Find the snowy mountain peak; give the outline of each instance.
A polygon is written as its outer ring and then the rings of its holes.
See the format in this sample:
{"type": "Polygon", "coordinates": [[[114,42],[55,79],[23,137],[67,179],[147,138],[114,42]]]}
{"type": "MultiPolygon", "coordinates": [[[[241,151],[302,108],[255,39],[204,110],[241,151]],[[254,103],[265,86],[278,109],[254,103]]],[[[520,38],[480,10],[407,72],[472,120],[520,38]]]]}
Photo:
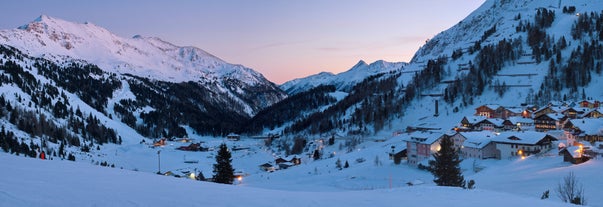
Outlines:
{"type": "Polygon", "coordinates": [[[55,21],[55,19],[46,15],[42,14],[31,22],[25,25],[18,27],[21,29],[27,29],[29,25],[31,25],[37,23],[41,23],[43,24],[53,22],[55,21]]]}
{"type": "Polygon", "coordinates": [[[75,23],[44,15],[42,15],[33,21],[16,29],[0,31],[0,44],[5,44],[13,46],[32,56],[46,58],[58,62],[73,60],[83,60],[96,65],[105,71],[123,74],[128,74],[160,80],[174,82],[191,81],[210,82],[214,80],[227,78],[235,78],[252,85],[268,81],[260,74],[241,65],[230,64],[203,50],[192,46],[180,47],[156,37],[145,37],[138,34],[132,38],[122,38],[103,28],[90,23],[75,23]]]}
{"type": "Polygon", "coordinates": [[[362,60],[361,60],[347,71],[335,75],[331,73],[324,72],[306,77],[292,80],[280,85],[280,88],[290,94],[294,94],[309,90],[314,87],[322,85],[334,85],[339,90],[346,91],[369,76],[391,71],[394,70],[402,70],[409,63],[401,62],[395,62],[395,63],[379,60],[369,64],[362,60]]]}
{"type": "Polygon", "coordinates": [[[70,22],[60,19],[52,17],[46,15],[42,15],[37,18],[31,22],[25,25],[18,27],[18,29],[27,31],[28,32],[35,32],[39,34],[47,34],[52,36],[56,41],[60,38],[65,38],[70,34],[75,35],[81,32],[90,32],[111,33],[103,28],[88,22],[81,24],[70,22]]]}
{"type": "Polygon", "coordinates": [[[359,60],[359,62],[353,66],[350,70],[354,70],[363,68],[369,65],[364,61],[363,60],[359,60]]]}

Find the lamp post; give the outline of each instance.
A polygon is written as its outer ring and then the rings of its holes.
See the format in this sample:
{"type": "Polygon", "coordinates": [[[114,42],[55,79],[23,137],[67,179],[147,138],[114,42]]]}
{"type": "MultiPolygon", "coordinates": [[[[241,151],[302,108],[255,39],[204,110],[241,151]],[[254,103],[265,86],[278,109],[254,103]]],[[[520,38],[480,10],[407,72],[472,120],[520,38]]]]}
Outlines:
{"type": "Polygon", "coordinates": [[[161,150],[159,150],[157,151],[158,157],[158,170],[157,174],[161,174],[160,158],[160,154],[161,150]]]}

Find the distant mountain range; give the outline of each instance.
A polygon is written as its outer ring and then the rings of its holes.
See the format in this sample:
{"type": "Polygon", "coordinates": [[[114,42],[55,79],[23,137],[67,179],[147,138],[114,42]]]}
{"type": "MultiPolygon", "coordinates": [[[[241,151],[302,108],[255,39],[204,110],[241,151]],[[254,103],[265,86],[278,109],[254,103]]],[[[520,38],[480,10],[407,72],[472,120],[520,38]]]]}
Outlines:
{"type": "MultiPolygon", "coordinates": [[[[478,105],[494,103],[507,106],[525,104],[542,105],[554,100],[602,99],[598,90],[603,66],[600,51],[603,34],[595,22],[603,22],[599,17],[603,2],[591,0],[578,3],[570,2],[523,0],[488,1],[457,24],[435,36],[419,49],[410,63],[393,63],[379,61],[369,64],[361,60],[349,70],[338,74],[323,73],[290,81],[278,86],[265,79],[262,75],[244,66],[230,64],[198,48],[192,47],[180,47],[156,38],[136,36],[132,38],[123,38],[91,23],[78,24],[46,16],[18,28],[0,31],[0,44],[7,46],[3,61],[12,61],[23,70],[20,74],[8,79],[14,83],[17,76],[21,78],[32,74],[34,79],[70,93],[105,116],[117,118],[123,123],[147,137],[182,136],[192,133],[218,136],[233,132],[256,134],[260,133],[285,134],[386,134],[414,125],[428,125],[447,129],[452,124],[441,119],[459,119],[478,105]],[[76,88],[62,81],[73,68],[92,68],[96,65],[101,72],[82,70],[93,75],[72,77],[70,83],[91,79],[85,83],[100,82],[91,89],[76,88]],[[432,117],[435,113],[434,100],[438,100],[440,117],[432,117]],[[55,76],[40,72],[47,70],[59,72],[55,76]],[[104,88],[108,90],[101,93],[93,88],[104,88]]],[[[21,91],[34,97],[36,84],[21,87],[21,91]]],[[[10,74],[8,70],[4,70],[4,76],[10,74]]],[[[2,92],[7,98],[12,94],[2,92]]]]}
{"type": "Polygon", "coordinates": [[[395,71],[399,71],[404,70],[404,67],[409,63],[399,62],[393,63],[380,60],[370,64],[370,65],[361,60],[350,69],[344,72],[335,75],[329,72],[324,72],[303,78],[296,79],[286,82],[279,86],[282,89],[291,95],[299,93],[321,85],[334,85],[339,90],[344,91],[348,91],[356,84],[367,78],[368,76],[395,71]]]}

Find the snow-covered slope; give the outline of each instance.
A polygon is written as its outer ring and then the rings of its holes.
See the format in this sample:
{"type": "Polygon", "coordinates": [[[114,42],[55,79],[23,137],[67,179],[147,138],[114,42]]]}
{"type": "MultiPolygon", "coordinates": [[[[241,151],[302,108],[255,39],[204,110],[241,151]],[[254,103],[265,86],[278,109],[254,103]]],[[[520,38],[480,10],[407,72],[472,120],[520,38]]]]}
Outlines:
{"type": "Polygon", "coordinates": [[[332,85],[336,86],[337,90],[343,91],[347,91],[356,84],[362,81],[372,75],[394,71],[404,70],[404,67],[408,64],[403,62],[388,62],[381,60],[371,63],[370,65],[361,60],[357,64],[347,71],[336,74],[336,75],[328,72],[324,72],[303,78],[296,79],[286,82],[279,86],[282,89],[291,95],[299,93],[321,85],[332,85]]]}
{"type": "MultiPolygon", "coordinates": [[[[430,60],[443,59],[441,78],[436,83],[417,90],[422,93],[404,108],[406,112],[404,118],[394,120],[392,130],[403,129],[409,126],[425,126],[445,129],[449,129],[460,121],[463,116],[474,114],[477,107],[487,104],[496,104],[504,106],[519,106],[523,104],[543,105],[550,101],[579,101],[583,99],[596,100],[603,100],[603,95],[600,91],[603,75],[590,68],[587,77],[592,75],[592,80],[583,86],[578,85],[573,91],[566,83],[568,76],[559,77],[559,71],[571,71],[577,68],[567,69],[573,54],[581,54],[584,50],[574,52],[585,45],[594,42],[599,45],[597,38],[584,34],[581,39],[573,39],[571,30],[584,13],[596,12],[600,14],[603,9],[603,2],[594,0],[574,1],[506,0],[487,0],[485,3],[457,24],[433,37],[417,51],[411,62],[404,69],[410,71],[423,71],[430,60]],[[528,24],[535,28],[535,19],[542,8],[554,13],[554,19],[549,26],[541,26],[537,29],[547,35],[539,42],[533,40],[526,28],[528,24]],[[503,52],[480,53],[487,47],[496,48],[504,41],[511,45],[513,58],[496,63],[490,60],[498,58],[503,52]],[[474,81],[478,75],[482,80],[483,92],[476,94],[465,93],[481,86],[474,81]],[[445,98],[457,87],[463,88],[452,101],[446,102],[445,98]],[[485,75],[484,68],[494,65],[501,66],[499,70],[490,75],[485,75]],[[434,117],[434,100],[439,100],[439,117],[434,117]],[[550,77],[551,63],[553,61],[557,71],[557,77],[550,77]],[[555,90],[549,82],[558,80],[562,86],[555,90]],[[563,7],[576,7],[573,13],[563,12],[563,7]],[[533,51],[530,41],[544,52],[537,53],[533,51]],[[563,37],[567,43],[567,48],[560,47],[563,37]],[[546,59],[545,52],[552,54],[552,58],[546,59]],[[453,58],[454,51],[459,51],[460,55],[453,58]],[[496,92],[504,83],[503,92],[496,92]],[[558,50],[558,57],[554,56],[558,50]]],[[[409,74],[402,74],[398,81],[406,86],[413,82],[413,77],[409,74]]],[[[423,82],[431,77],[427,74],[414,81],[423,82]]],[[[603,61],[593,56],[595,65],[603,61]]],[[[597,32],[591,32],[594,37],[597,32]]]]}
{"type": "Polygon", "coordinates": [[[103,70],[116,73],[126,73],[142,77],[148,77],[152,79],[174,82],[195,81],[208,82],[227,77],[237,79],[253,85],[267,81],[262,75],[241,65],[230,64],[196,47],[180,47],[155,37],[144,37],[137,35],[132,38],[122,38],[101,27],[87,22],[82,24],[70,22],[56,18],[42,15],[30,23],[14,29],[0,31],[0,44],[5,44],[13,46],[32,56],[58,61],[63,61],[71,59],[80,59],[99,66],[103,70]]]}
{"type": "Polygon", "coordinates": [[[105,168],[79,163],[37,160],[1,154],[0,161],[5,166],[0,173],[0,206],[109,206],[284,206],[401,206],[461,206],[465,207],[490,206],[569,206],[562,203],[522,196],[485,190],[474,190],[470,191],[457,188],[429,187],[420,187],[356,191],[318,192],[308,189],[304,191],[292,191],[261,189],[252,187],[224,185],[155,175],[156,174],[105,168]]]}
{"type": "Polygon", "coordinates": [[[555,38],[560,38],[563,34],[569,40],[572,23],[577,19],[579,15],[569,14],[562,13],[562,8],[572,6],[576,8],[576,13],[581,13],[600,12],[603,8],[603,2],[596,0],[564,1],[551,0],[547,1],[535,0],[488,0],[477,9],[457,24],[435,36],[417,51],[411,62],[421,62],[436,58],[442,55],[450,56],[453,50],[460,48],[466,49],[482,38],[482,34],[494,26],[496,26],[496,33],[492,35],[492,38],[486,40],[482,45],[497,43],[500,40],[513,38],[519,36],[516,31],[516,26],[518,26],[518,20],[533,20],[536,10],[540,8],[544,8],[555,11],[555,21],[552,28],[547,31],[554,33],[555,38]]]}

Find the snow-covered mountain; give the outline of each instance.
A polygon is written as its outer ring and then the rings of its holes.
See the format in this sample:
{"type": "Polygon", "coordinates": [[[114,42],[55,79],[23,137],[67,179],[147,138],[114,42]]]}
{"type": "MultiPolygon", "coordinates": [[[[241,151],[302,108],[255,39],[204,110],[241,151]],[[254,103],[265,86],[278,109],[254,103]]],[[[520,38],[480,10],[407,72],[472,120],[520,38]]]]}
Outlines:
{"type": "Polygon", "coordinates": [[[209,82],[224,78],[235,78],[251,85],[268,82],[262,75],[241,65],[230,64],[196,47],[181,47],[154,37],[144,37],[137,35],[131,38],[122,38],[101,27],[87,22],[82,24],[70,22],[56,18],[43,15],[31,22],[16,29],[0,31],[0,44],[10,45],[32,56],[41,57],[55,61],[67,61],[73,59],[79,59],[98,66],[105,71],[121,74],[130,74],[141,77],[147,77],[157,80],[176,82],[194,81],[209,82]]]}
{"type": "Polygon", "coordinates": [[[131,38],[122,38],[99,26],[89,23],[75,23],[48,16],[42,15],[30,23],[14,29],[0,31],[0,43],[12,46],[30,56],[43,58],[58,63],[83,60],[87,63],[96,65],[101,69],[109,73],[126,74],[149,79],[176,83],[191,81],[200,83],[210,88],[214,87],[218,90],[227,91],[227,95],[234,98],[247,95],[240,93],[248,88],[263,88],[265,92],[270,91],[271,95],[265,97],[261,104],[258,100],[250,105],[244,100],[236,100],[245,106],[245,113],[252,116],[257,110],[270,105],[284,98],[284,94],[261,74],[251,69],[240,65],[230,64],[203,50],[195,47],[180,47],[155,37],[144,37],[137,35],[131,38]],[[237,84],[229,84],[227,80],[236,80],[237,84]]]}
{"type": "Polygon", "coordinates": [[[600,92],[603,64],[600,53],[603,34],[597,22],[603,22],[600,16],[603,9],[603,2],[594,0],[577,1],[489,0],[457,24],[435,36],[417,51],[410,63],[391,68],[377,78],[367,78],[376,71],[356,73],[371,66],[361,62],[349,71],[336,75],[324,73],[288,82],[279,87],[292,95],[322,84],[331,84],[348,94],[337,94],[339,102],[323,106],[323,110],[302,115],[301,121],[295,121],[292,126],[304,128],[298,130],[306,132],[327,133],[334,131],[338,133],[357,133],[361,129],[368,129],[367,134],[389,134],[393,131],[404,129],[408,126],[427,125],[448,130],[466,114],[471,114],[476,107],[486,104],[497,104],[506,106],[533,105],[541,106],[551,101],[603,100],[603,96],[600,92]],[[439,117],[435,117],[434,100],[439,100],[439,117]],[[318,123],[330,123],[322,127],[318,123]],[[389,126],[382,129],[382,124],[389,126]],[[387,121],[379,123],[382,118],[387,121]]]}
{"type": "MultiPolygon", "coordinates": [[[[221,135],[237,130],[239,124],[244,122],[261,110],[285,98],[286,94],[273,83],[265,79],[263,75],[247,67],[228,63],[196,47],[180,47],[157,38],[136,35],[132,38],[122,38],[99,26],[89,23],[79,24],[43,15],[32,22],[15,29],[0,30],[0,45],[4,54],[0,59],[4,64],[4,74],[10,74],[10,79],[5,83],[26,83],[18,86],[22,92],[30,96],[25,102],[32,101],[37,104],[41,94],[49,89],[72,93],[77,96],[70,100],[62,100],[58,102],[74,107],[73,99],[80,99],[95,110],[107,117],[116,117],[146,137],[175,136],[187,136],[186,128],[191,126],[195,133],[221,135]],[[39,85],[32,80],[21,82],[26,76],[47,84],[39,85]]],[[[53,97],[49,107],[53,107],[58,100],[53,97]]],[[[11,91],[1,91],[6,98],[11,91]]]]}
{"type": "MultiPolygon", "coordinates": [[[[433,99],[444,100],[443,110],[458,121],[460,114],[470,113],[480,105],[496,103],[500,105],[513,106],[524,104],[544,105],[550,101],[561,101],[602,100],[603,96],[600,92],[602,74],[600,65],[603,61],[596,51],[601,48],[601,28],[594,23],[602,21],[600,15],[603,9],[603,2],[594,0],[574,1],[504,0],[505,1],[489,0],[457,24],[435,36],[418,50],[407,68],[423,70],[430,61],[440,60],[441,71],[439,80],[433,80],[435,83],[422,86],[422,94],[441,95],[434,98],[418,98],[416,102],[408,107],[415,111],[422,111],[424,115],[411,115],[415,118],[407,117],[405,122],[409,124],[434,113],[433,99]]],[[[434,75],[427,73],[425,77],[413,80],[409,77],[401,77],[400,81],[407,86],[413,82],[424,82],[434,75]]],[[[431,117],[420,122],[444,126],[441,118],[431,117]]]]}
{"type": "Polygon", "coordinates": [[[328,72],[323,72],[303,78],[296,79],[286,82],[279,86],[282,89],[291,95],[306,91],[312,88],[322,85],[332,85],[341,91],[348,91],[356,84],[370,76],[393,71],[403,71],[407,63],[401,62],[388,62],[381,60],[368,64],[361,59],[357,64],[347,71],[336,74],[328,72]]]}
{"type": "Polygon", "coordinates": [[[444,55],[449,56],[455,50],[460,48],[465,49],[474,46],[475,42],[480,41],[482,45],[498,43],[498,40],[515,38],[519,36],[524,37],[528,36],[524,33],[517,32],[516,28],[521,20],[527,20],[534,24],[534,18],[538,12],[537,9],[547,9],[555,12],[555,16],[554,21],[550,28],[545,29],[557,39],[564,35],[570,41],[572,24],[578,19],[581,13],[600,12],[603,7],[603,2],[595,0],[565,1],[560,1],[552,0],[548,1],[532,0],[487,0],[477,9],[457,24],[433,37],[416,52],[411,62],[423,62],[444,55]],[[491,37],[482,40],[483,34],[495,25],[497,31],[487,36],[491,37]],[[576,9],[571,13],[563,13],[563,7],[573,7],[576,9]]]}

